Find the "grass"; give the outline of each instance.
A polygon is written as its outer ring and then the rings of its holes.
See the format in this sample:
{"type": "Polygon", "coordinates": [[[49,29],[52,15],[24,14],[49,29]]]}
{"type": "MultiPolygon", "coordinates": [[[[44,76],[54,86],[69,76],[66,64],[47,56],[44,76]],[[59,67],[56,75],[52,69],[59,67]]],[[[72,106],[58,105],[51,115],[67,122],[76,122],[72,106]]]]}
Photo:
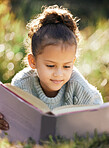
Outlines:
{"type": "Polygon", "coordinates": [[[75,135],[74,139],[70,139],[68,140],[64,138],[59,137],[55,137],[55,138],[54,140],[50,134],[49,139],[48,141],[41,141],[41,145],[35,143],[35,141],[31,139],[31,138],[27,140],[28,141],[22,143],[20,142],[13,143],[9,142],[9,141],[6,137],[2,139],[1,137],[0,142],[0,148],[109,148],[109,134],[105,133],[101,134],[103,135],[98,135],[96,131],[95,132],[93,137],[89,137],[89,136],[87,133],[85,137],[81,137],[76,134],[75,135]]]}

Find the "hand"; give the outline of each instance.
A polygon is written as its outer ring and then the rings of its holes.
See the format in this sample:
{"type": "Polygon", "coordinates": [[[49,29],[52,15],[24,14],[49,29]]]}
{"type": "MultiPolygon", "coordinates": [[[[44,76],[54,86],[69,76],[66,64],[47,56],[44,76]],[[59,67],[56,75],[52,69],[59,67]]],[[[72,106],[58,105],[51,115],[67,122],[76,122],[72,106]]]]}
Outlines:
{"type": "Polygon", "coordinates": [[[4,118],[3,114],[0,113],[0,129],[3,130],[8,130],[9,128],[9,124],[8,123],[4,118]]]}

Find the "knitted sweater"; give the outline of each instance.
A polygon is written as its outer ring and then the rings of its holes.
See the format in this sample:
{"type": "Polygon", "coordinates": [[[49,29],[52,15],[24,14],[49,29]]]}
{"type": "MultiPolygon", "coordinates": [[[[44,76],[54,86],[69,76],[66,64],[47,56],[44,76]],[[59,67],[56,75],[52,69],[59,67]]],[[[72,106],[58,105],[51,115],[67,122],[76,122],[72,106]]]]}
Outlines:
{"type": "Polygon", "coordinates": [[[24,68],[23,70],[16,74],[16,76],[12,79],[12,83],[11,84],[20,88],[23,90],[28,92],[37,97],[47,104],[50,109],[53,109],[60,106],[72,104],[76,105],[80,105],[91,104],[89,105],[96,104],[102,104],[103,102],[101,95],[97,90],[95,87],[88,83],[85,79],[79,72],[76,68],[73,69],[71,77],[69,81],[60,89],[58,93],[55,97],[51,97],[51,98],[46,96],[43,91],[40,85],[38,75],[37,77],[37,72],[29,68],[24,68]]]}

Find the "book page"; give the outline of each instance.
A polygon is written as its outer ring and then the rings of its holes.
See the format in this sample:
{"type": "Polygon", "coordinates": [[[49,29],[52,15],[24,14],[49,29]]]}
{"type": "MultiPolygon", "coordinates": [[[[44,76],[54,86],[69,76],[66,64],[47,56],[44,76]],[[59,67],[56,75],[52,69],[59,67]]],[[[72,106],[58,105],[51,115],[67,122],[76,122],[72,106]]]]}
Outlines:
{"type": "Polygon", "coordinates": [[[10,85],[12,84],[7,83],[5,84],[4,85],[4,86],[14,93],[16,95],[19,97],[20,97],[21,100],[32,105],[33,106],[39,109],[43,112],[46,113],[46,112],[50,112],[50,110],[48,106],[42,101],[36,97],[29,93],[24,91],[21,89],[15,86],[10,85]]]}
{"type": "Polygon", "coordinates": [[[78,112],[91,110],[95,110],[101,107],[99,106],[101,105],[64,105],[66,106],[62,106],[54,109],[52,111],[53,114],[58,115],[67,113],[78,112]]]}

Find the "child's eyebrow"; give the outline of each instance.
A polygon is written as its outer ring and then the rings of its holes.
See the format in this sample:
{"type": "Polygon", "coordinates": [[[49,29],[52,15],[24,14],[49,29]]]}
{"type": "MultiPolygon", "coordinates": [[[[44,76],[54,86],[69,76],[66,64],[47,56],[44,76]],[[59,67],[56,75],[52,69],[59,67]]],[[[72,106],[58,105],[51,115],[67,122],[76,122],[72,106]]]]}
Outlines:
{"type": "MultiPolygon", "coordinates": [[[[46,62],[56,63],[56,62],[49,60],[43,60],[46,62]]],[[[72,61],[70,61],[63,64],[69,64],[74,62],[72,61]]]]}
{"type": "Polygon", "coordinates": [[[56,62],[49,60],[44,60],[45,62],[49,62],[56,63],[56,62]]]}

